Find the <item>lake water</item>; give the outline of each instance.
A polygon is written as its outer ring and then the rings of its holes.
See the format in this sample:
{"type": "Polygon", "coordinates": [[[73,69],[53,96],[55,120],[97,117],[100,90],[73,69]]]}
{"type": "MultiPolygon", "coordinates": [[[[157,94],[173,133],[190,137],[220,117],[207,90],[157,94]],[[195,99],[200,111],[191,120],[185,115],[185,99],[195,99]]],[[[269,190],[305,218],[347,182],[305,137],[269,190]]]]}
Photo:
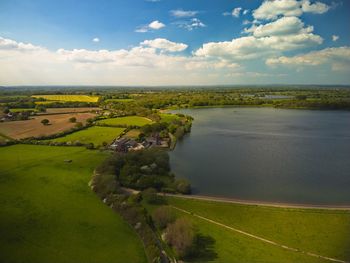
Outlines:
{"type": "Polygon", "coordinates": [[[293,110],[266,108],[209,108],[207,109],[187,109],[177,111],[194,117],[192,132],[179,141],[174,151],[170,153],[171,165],[172,169],[178,177],[184,177],[190,180],[195,194],[221,196],[249,200],[311,204],[350,204],[350,111],[327,111],[293,110]]]}

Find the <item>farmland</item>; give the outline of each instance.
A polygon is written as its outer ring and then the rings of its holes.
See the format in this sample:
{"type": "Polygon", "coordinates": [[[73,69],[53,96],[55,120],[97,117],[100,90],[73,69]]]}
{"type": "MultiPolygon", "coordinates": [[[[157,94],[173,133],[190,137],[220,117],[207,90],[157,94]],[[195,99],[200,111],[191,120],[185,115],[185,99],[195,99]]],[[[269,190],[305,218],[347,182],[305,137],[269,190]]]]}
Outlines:
{"type": "Polygon", "coordinates": [[[110,127],[103,127],[95,126],[83,130],[72,133],[63,137],[57,138],[53,140],[49,140],[55,142],[73,142],[78,141],[83,144],[92,143],[96,146],[101,144],[102,146],[103,142],[110,143],[121,134],[124,130],[124,128],[110,127]]]}
{"type": "Polygon", "coordinates": [[[92,113],[72,113],[70,114],[64,114],[46,115],[36,116],[28,120],[6,122],[0,123],[0,133],[1,133],[14,139],[21,139],[29,137],[35,137],[45,135],[49,135],[64,131],[70,129],[76,125],[73,123],[69,122],[69,118],[74,117],[77,119],[77,122],[85,123],[87,119],[95,117],[96,115],[92,113]],[[44,119],[49,119],[51,125],[44,125],[40,122],[44,119]]]}
{"type": "Polygon", "coordinates": [[[34,95],[31,97],[38,98],[42,98],[46,100],[53,101],[78,102],[98,102],[99,98],[98,96],[79,95],[34,95]]]}
{"type": "Polygon", "coordinates": [[[190,219],[201,234],[214,238],[215,242],[214,249],[218,256],[212,262],[328,262],[316,257],[312,257],[299,252],[290,251],[255,239],[227,229],[194,216],[195,214],[229,226],[273,241],[296,249],[342,260],[350,260],[350,252],[347,247],[350,243],[350,211],[307,209],[298,209],[243,205],[168,197],[168,204],[190,212],[194,214],[189,214],[173,209],[179,216],[184,216],[190,219]]]}
{"type": "Polygon", "coordinates": [[[98,121],[98,124],[106,125],[111,126],[118,126],[122,125],[129,126],[139,126],[139,127],[143,126],[152,122],[150,119],[144,117],[134,116],[129,116],[125,117],[122,117],[107,119],[102,120],[98,121]]]}
{"type": "Polygon", "coordinates": [[[108,99],[104,101],[108,103],[111,102],[118,102],[125,103],[132,102],[135,100],[133,99],[108,99]]]}
{"type": "Polygon", "coordinates": [[[40,263],[53,262],[57,263],[82,262],[92,263],[107,262],[147,262],[145,256],[142,244],[131,227],[124,222],[119,215],[103,204],[88,187],[88,182],[95,167],[105,158],[106,154],[77,147],[59,147],[24,145],[17,145],[0,148],[0,207],[1,211],[0,220],[0,232],[1,262],[13,262],[40,263]]]}

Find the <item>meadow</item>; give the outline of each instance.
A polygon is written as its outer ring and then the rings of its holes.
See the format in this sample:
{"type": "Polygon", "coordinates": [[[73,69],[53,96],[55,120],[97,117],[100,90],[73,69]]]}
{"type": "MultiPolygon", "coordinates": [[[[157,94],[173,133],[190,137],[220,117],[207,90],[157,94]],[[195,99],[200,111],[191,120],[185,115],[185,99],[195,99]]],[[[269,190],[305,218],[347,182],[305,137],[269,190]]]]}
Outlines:
{"type": "Polygon", "coordinates": [[[92,118],[97,115],[93,113],[71,113],[69,114],[63,114],[45,115],[35,116],[28,120],[4,122],[0,123],[0,133],[4,133],[3,134],[14,139],[21,139],[31,137],[36,137],[46,135],[50,135],[58,133],[73,128],[76,124],[69,121],[70,117],[75,117],[78,122],[86,123],[86,119],[92,118]],[[40,122],[44,119],[48,119],[50,121],[50,125],[44,125],[40,122]]]}
{"type": "Polygon", "coordinates": [[[69,102],[67,101],[74,102],[98,102],[99,98],[98,96],[80,95],[34,95],[31,97],[38,98],[42,98],[46,100],[53,101],[64,101],[69,102]]]}
{"type": "Polygon", "coordinates": [[[1,249],[0,262],[53,263],[74,263],[78,262],[91,263],[107,262],[140,263],[147,262],[141,241],[130,226],[122,220],[120,216],[104,205],[90,189],[88,183],[95,167],[105,158],[107,154],[96,151],[87,150],[81,147],[64,147],[21,145],[0,148],[0,245],[1,249]]]}
{"type": "Polygon", "coordinates": [[[178,119],[180,118],[178,116],[174,114],[164,113],[160,113],[161,121],[166,122],[171,122],[178,119]]]}
{"type": "Polygon", "coordinates": [[[92,143],[96,146],[101,144],[102,146],[103,142],[110,143],[121,134],[124,130],[124,128],[110,127],[106,127],[94,126],[89,128],[72,133],[67,135],[63,137],[60,137],[49,141],[58,142],[73,142],[78,141],[83,144],[92,143]]]}
{"type": "Polygon", "coordinates": [[[130,126],[138,126],[140,127],[153,122],[149,119],[144,117],[136,116],[128,116],[126,117],[122,117],[106,119],[98,121],[97,124],[107,125],[112,126],[117,126],[121,125],[130,126]]]}
{"type": "Polygon", "coordinates": [[[108,103],[111,102],[118,102],[125,103],[134,101],[134,99],[108,99],[104,101],[108,103]]]}
{"type": "MultiPolygon", "coordinates": [[[[209,261],[212,262],[325,262],[330,261],[308,255],[300,251],[309,252],[346,261],[350,260],[349,246],[350,242],[350,212],[337,210],[306,209],[269,207],[265,206],[245,205],[170,197],[166,199],[169,205],[188,211],[191,215],[175,209],[173,210],[177,215],[186,217],[192,221],[199,233],[215,240],[213,249],[217,255],[209,261]],[[261,241],[236,232],[194,216],[194,214],[205,217],[220,223],[249,233],[299,250],[299,251],[291,251],[261,241]]],[[[151,206],[150,210],[155,209],[151,206]]]]}

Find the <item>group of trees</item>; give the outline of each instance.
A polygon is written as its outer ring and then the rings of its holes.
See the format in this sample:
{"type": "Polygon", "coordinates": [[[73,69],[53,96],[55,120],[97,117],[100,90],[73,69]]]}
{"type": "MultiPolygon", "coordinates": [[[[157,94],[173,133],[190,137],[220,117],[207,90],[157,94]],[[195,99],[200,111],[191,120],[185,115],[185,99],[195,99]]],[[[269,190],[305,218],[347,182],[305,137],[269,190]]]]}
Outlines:
{"type": "Polygon", "coordinates": [[[103,170],[108,169],[112,170],[117,181],[123,186],[130,188],[141,190],[152,188],[157,191],[161,191],[175,193],[177,192],[185,194],[189,194],[191,190],[189,182],[184,179],[176,180],[174,175],[170,171],[169,156],[166,151],[154,148],[141,151],[128,152],[127,154],[117,153],[114,154],[98,167],[103,170]]]}

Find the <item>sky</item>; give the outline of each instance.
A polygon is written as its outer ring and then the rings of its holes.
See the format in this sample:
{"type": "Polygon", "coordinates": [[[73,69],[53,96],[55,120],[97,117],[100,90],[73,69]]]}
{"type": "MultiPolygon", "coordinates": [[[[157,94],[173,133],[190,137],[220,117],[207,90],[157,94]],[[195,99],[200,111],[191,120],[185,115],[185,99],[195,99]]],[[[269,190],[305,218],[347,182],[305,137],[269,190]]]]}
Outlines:
{"type": "Polygon", "coordinates": [[[128,86],[139,85],[143,86],[176,85],[238,85],[281,84],[333,84],[350,85],[350,0],[251,0],[247,1],[233,0],[83,0],[0,0],[0,85],[119,85],[128,86]]]}

